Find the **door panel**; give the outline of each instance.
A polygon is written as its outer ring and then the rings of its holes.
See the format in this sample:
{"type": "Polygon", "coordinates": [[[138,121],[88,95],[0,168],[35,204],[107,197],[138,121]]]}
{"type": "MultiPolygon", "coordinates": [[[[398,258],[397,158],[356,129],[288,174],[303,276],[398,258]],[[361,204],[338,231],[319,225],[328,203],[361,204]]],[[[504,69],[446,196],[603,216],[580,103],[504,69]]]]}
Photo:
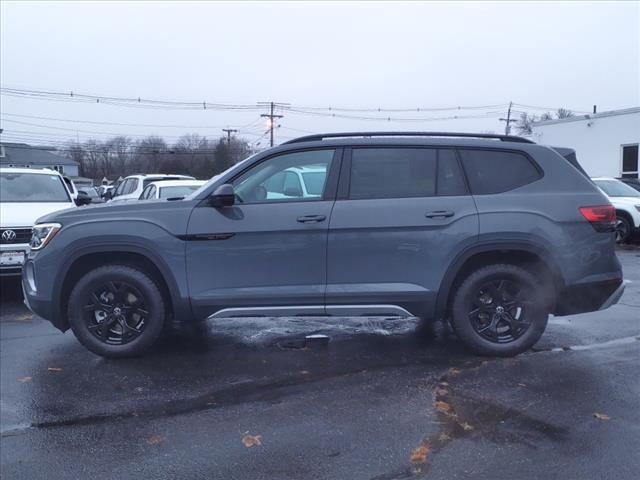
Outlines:
{"type": "Polygon", "coordinates": [[[326,304],[355,303],[386,304],[390,303],[401,306],[416,315],[423,315],[433,308],[440,282],[448,266],[462,249],[475,242],[479,229],[477,212],[472,198],[467,196],[400,199],[347,200],[337,201],[332,212],[329,232],[326,304]],[[425,213],[438,210],[455,212],[451,217],[426,218],[425,213]]]}
{"type": "Polygon", "coordinates": [[[187,247],[187,267],[192,304],[198,316],[205,317],[220,309],[244,306],[307,305],[312,304],[322,305],[326,278],[326,248],[328,221],[308,223],[299,222],[298,218],[307,215],[320,215],[329,218],[333,201],[243,205],[223,208],[201,207],[195,209],[190,220],[187,247]]]}
{"type": "Polygon", "coordinates": [[[479,228],[477,211],[472,197],[468,195],[457,157],[452,150],[410,148],[378,149],[369,151],[356,149],[346,153],[339,188],[339,197],[333,209],[329,227],[326,305],[345,304],[391,304],[400,306],[415,315],[430,315],[433,311],[439,286],[446,269],[460,251],[477,240],[479,228]]]}
{"type": "Polygon", "coordinates": [[[236,195],[236,205],[229,207],[215,208],[205,204],[193,210],[189,223],[187,238],[187,273],[192,304],[196,317],[203,318],[225,309],[231,314],[246,312],[248,308],[263,307],[258,312],[272,311],[265,307],[312,306],[312,309],[291,310],[292,314],[324,314],[324,295],[326,284],[326,256],[328,224],[334,202],[340,158],[339,151],[321,149],[287,153],[260,161],[232,181],[236,195]],[[315,195],[305,194],[302,190],[284,189],[283,172],[305,183],[305,175],[312,174],[315,181],[321,175],[319,192],[315,195]]]}

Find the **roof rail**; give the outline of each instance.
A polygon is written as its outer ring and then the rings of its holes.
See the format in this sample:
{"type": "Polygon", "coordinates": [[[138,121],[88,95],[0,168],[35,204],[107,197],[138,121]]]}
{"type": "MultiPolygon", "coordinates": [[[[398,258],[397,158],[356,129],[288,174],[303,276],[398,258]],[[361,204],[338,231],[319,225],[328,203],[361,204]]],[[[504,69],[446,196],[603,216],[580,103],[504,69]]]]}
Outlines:
{"type": "Polygon", "coordinates": [[[502,141],[522,143],[536,143],[528,139],[518,136],[478,133],[480,134],[470,133],[440,132],[409,132],[386,131],[382,132],[353,132],[329,133],[309,135],[296,138],[283,143],[282,145],[305,142],[315,141],[319,141],[330,138],[357,137],[396,137],[400,136],[407,137],[452,137],[471,138],[494,139],[502,141]]]}

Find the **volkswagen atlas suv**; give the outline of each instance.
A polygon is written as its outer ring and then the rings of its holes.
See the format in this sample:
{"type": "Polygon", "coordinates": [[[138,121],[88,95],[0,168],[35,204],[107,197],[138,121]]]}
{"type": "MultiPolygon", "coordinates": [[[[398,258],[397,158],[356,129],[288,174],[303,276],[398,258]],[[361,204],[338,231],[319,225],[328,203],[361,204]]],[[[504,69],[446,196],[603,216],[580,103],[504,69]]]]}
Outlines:
{"type": "Polygon", "coordinates": [[[618,301],[624,289],[621,266],[614,252],[615,208],[580,168],[571,149],[542,146],[520,137],[478,134],[364,132],[316,135],[299,138],[245,159],[183,199],[171,202],[128,202],[51,214],[38,219],[22,278],[28,308],[63,331],[71,328],[78,340],[91,351],[110,358],[137,355],[151,347],[169,322],[213,322],[224,317],[375,316],[421,317],[425,321],[448,320],[461,341],[479,355],[511,356],[529,349],[542,336],[549,315],[570,315],[607,308],[618,301]],[[313,172],[313,196],[299,188],[283,189],[284,172],[313,172]]]}

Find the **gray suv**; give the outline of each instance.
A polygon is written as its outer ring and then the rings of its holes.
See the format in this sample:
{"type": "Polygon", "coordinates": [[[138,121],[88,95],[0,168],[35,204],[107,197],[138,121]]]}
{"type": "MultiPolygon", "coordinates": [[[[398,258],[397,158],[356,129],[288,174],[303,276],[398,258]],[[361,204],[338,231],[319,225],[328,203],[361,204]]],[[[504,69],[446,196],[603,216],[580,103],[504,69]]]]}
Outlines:
{"type": "Polygon", "coordinates": [[[204,185],[188,197],[180,201],[127,203],[69,210],[44,216],[36,223],[22,278],[26,302],[33,312],[51,321],[61,332],[71,328],[80,342],[91,351],[110,358],[140,354],[155,342],[170,322],[195,322],[226,317],[277,316],[416,316],[427,322],[444,318],[468,348],[481,355],[510,356],[527,350],[542,336],[549,314],[568,315],[606,308],[618,301],[624,289],[621,267],[614,251],[615,210],[581,169],[571,149],[541,146],[519,137],[491,135],[369,132],[317,135],[299,138],[246,159],[204,185]]]}

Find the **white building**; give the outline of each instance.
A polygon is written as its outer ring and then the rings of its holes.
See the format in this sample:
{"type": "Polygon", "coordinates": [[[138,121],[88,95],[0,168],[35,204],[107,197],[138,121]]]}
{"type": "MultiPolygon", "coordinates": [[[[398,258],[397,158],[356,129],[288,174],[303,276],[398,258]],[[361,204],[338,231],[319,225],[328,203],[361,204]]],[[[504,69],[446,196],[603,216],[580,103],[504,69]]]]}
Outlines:
{"type": "Polygon", "coordinates": [[[638,147],[640,143],[640,107],[626,109],[545,121],[534,123],[532,139],[541,144],[560,147],[567,147],[575,149],[578,161],[590,176],[627,177],[639,178],[639,162],[638,147]]]}

